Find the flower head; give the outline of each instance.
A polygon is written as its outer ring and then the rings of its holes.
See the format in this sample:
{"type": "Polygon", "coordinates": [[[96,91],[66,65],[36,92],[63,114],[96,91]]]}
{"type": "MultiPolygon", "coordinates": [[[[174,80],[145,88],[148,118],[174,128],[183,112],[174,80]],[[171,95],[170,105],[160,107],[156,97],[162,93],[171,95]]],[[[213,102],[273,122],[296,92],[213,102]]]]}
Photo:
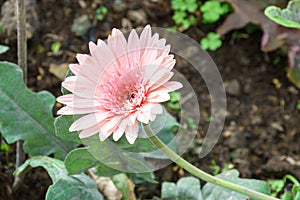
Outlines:
{"type": "Polygon", "coordinates": [[[170,45],[166,45],[166,39],[159,39],[158,34],[152,35],[150,26],[148,25],[143,30],[140,37],[134,29],[130,33],[127,41],[122,32],[117,29],[113,29],[111,34],[108,38],[107,43],[99,39],[97,45],[92,42],[88,43],[91,55],[81,54],[77,55],[78,64],[70,64],[69,67],[74,75],[66,78],[62,86],[73,93],[58,97],[57,101],[67,105],[58,111],[58,114],[67,115],[84,114],[84,116],[76,120],[69,129],[71,131],[81,131],[79,137],[85,138],[98,133],[101,141],[112,135],[115,141],[119,140],[124,133],[129,143],[133,144],[138,135],[138,121],[146,124],[155,120],[157,114],[163,114],[161,103],[169,100],[169,92],[176,90],[182,87],[181,83],[173,81],[169,81],[173,75],[171,71],[175,64],[174,56],[170,54],[170,45]]]}

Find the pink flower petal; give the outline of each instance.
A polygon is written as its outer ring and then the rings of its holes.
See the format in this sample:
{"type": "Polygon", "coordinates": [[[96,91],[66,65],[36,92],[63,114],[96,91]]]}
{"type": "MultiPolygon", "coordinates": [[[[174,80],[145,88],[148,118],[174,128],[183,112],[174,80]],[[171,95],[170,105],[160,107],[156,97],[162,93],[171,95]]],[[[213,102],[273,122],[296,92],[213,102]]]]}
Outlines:
{"type": "Polygon", "coordinates": [[[83,131],[80,132],[79,137],[81,139],[89,137],[99,132],[101,127],[99,126],[101,125],[97,124],[93,126],[83,130],[83,131]]]}
{"type": "Polygon", "coordinates": [[[91,107],[93,108],[74,108],[66,106],[57,111],[57,114],[62,115],[70,115],[85,114],[92,113],[96,111],[95,108],[91,107]]]}
{"type": "Polygon", "coordinates": [[[89,44],[89,48],[90,52],[94,51],[97,47],[97,46],[94,42],[90,41],[89,44]]]}
{"type": "Polygon", "coordinates": [[[134,30],[132,30],[129,36],[128,41],[128,58],[133,66],[138,66],[138,65],[140,61],[140,42],[136,31],[134,30]]]}
{"type": "Polygon", "coordinates": [[[114,28],[112,31],[112,35],[108,37],[108,45],[113,52],[115,57],[116,57],[120,66],[123,65],[127,66],[129,63],[127,57],[127,42],[123,34],[120,30],[114,28]]]}
{"type": "Polygon", "coordinates": [[[97,124],[102,121],[109,116],[109,112],[105,112],[103,113],[92,113],[84,116],[78,119],[71,125],[69,129],[71,132],[74,131],[82,130],[88,128],[97,124]]]}
{"type": "Polygon", "coordinates": [[[137,123],[131,126],[128,126],[125,131],[125,135],[127,140],[130,144],[133,144],[135,141],[138,135],[138,125],[137,123]]]}
{"type": "Polygon", "coordinates": [[[77,54],[76,57],[80,65],[82,65],[89,56],[90,55],[84,54],[77,54]]]}
{"type": "Polygon", "coordinates": [[[162,86],[160,86],[164,88],[169,92],[171,92],[179,89],[183,87],[182,83],[175,81],[171,81],[166,83],[162,86]]]}
{"type": "Polygon", "coordinates": [[[166,92],[159,91],[157,92],[153,92],[148,96],[147,100],[148,102],[157,103],[168,101],[170,98],[169,94],[166,92]]]}
{"type": "Polygon", "coordinates": [[[77,76],[78,75],[81,68],[81,65],[77,64],[71,64],[70,63],[69,68],[73,74],[77,76]]]}
{"type": "Polygon", "coordinates": [[[118,128],[114,131],[113,136],[114,141],[117,141],[121,138],[125,131],[126,127],[126,121],[124,120],[119,124],[118,128]]]}
{"type": "Polygon", "coordinates": [[[101,133],[102,131],[105,135],[108,132],[112,132],[112,129],[118,125],[121,120],[121,116],[116,116],[106,121],[105,125],[104,123],[101,129],[101,133]]]}

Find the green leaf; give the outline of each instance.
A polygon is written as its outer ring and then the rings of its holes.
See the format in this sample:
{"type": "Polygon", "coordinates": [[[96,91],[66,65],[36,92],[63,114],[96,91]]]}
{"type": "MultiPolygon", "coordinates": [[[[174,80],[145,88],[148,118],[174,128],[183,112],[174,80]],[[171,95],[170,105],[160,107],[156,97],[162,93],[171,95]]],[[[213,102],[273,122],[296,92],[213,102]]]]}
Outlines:
{"type": "MultiPolygon", "coordinates": [[[[93,156],[90,153],[87,149],[88,148],[79,148],[70,152],[67,156],[65,160],[65,165],[67,170],[70,175],[80,173],[92,167],[96,167],[96,174],[99,176],[104,176],[113,177],[114,175],[122,173],[123,172],[109,167],[102,163],[93,156]]],[[[150,182],[155,183],[153,174],[151,172],[147,173],[128,173],[126,174],[138,183],[146,182],[150,182]]]]}
{"type": "MultiPolygon", "coordinates": [[[[265,194],[270,195],[270,190],[269,186],[266,182],[258,180],[250,179],[244,179],[238,178],[239,174],[240,173],[236,170],[231,170],[222,173],[216,176],[222,179],[248,188],[265,194]]],[[[203,187],[202,192],[203,198],[206,200],[219,200],[219,197],[222,197],[224,199],[232,199],[239,200],[243,200],[248,199],[248,197],[239,193],[231,191],[231,190],[220,187],[210,183],[208,183],[203,187]]]]}
{"type": "Polygon", "coordinates": [[[74,142],[80,145],[81,141],[78,135],[79,135],[79,132],[76,131],[72,132],[69,131],[69,128],[74,121],[80,117],[81,116],[73,116],[67,115],[63,115],[56,118],[54,124],[55,128],[55,132],[58,137],[63,139],[66,140],[74,142]]]}
{"type": "Polygon", "coordinates": [[[79,175],[67,176],[60,179],[55,183],[49,187],[46,196],[46,200],[60,200],[75,199],[82,200],[80,199],[87,200],[104,200],[103,196],[100,194],[95,184],[88,176],[84,174],[79,175]]]}
{"type": "Polygon", "coordinates": [[[4,45],[0,45],[0,54],[2,54],[8,51],[9,49],[9,47],[4,45]]]}
{"type": "Polygon", "coordinates": [[[15,170],[14,175],[16,176],[20,176],[20,174],[27,170],[30,167],[34,167],[32,168],[39,167],[43,167],[48,173],[53,183],[54,183],[60,179],[62,177],[67,176],[67,173],[64,166],[64,163],[60,160],[44,156],[36,156],[26,160],[20,167],[15,170]]]}
{"type": "Polygon", "coordinates": [[[221,47],[222,43],[222,41],[220,39],[220,35],[213,32],[209,32],[211,33],[208,33],[206,37],[201,39],[200,44],[202,48],[206,50],[208,49],[212,51],[214,51],[220,47],[221,47]]]}
{"type": "Polygon", "coordinates": [[[204,24],[205,23],[213,23],[219,20],[220,16],[225,13],[224,12],[220,2],[216,1],[206,1],[201,7],[200,9],[203,14],[202,15],[204,24]]]}
{"type": "Polygon", "coordinates": [[[176,192],[177,188],[175,183],[169,182],[163,182],[162,186],[161,195],[162,200],[167,199],[176,199],[176,192]]]}
{"type": "Polygon", "coordinates": [[[59,42],[55,42],[51,44],[51,51],[54,53],[58,53],[61,47],[61,43],[59,42]]]}
{"type": "Polygon", "coordinates": [[[287,8],[283,9],[280,8],[275,6],[270,6],[265,9],[265,15],[277,23],[286,27],[300,29],[300,1],[298,0],[293,0],[289,1],[287,8]]]}
{"type": "Polygon", "coordinates": [[[66,168],[69,174],[76,174],[81,173],[94,166],[98,164],[100,162],[94,158],[86,148],[79,148],[72,150],[66,157],[65,162],[66,168]]]}
{"type": "Polygon", "coordinates": [[[281,195],[280,199],[281,197],[281,200],[295,200],[293,198],[293,194],[291,193],[292,192],[286,191],[281,195]]]}
{"type": "Polygon", "coordinates": [[[185,1],[183,0],[172,0],[171,3],[171,8],[174,10],[180,10],[185,11],[186,7],[185,6],[185,1]]]}
{"type": "Polygon", "coordinates": [[[20,176],[20,174],[25,173],[29,167],[43,167],[48,173],[52,180],[53,184],[48,189],[46,196],[46,200],[53,200],[78,199],[101,200],[105,198],[99,193],[97,188],[95,184],[87,175],[83,174],[68,176],[63,162],[60,160],[44,156],[37,156],[29,159],[17,169],[14,173],[15,176],[20,176]]]}
{"type": "Polygon", "coordinates": [[[122,193],[122,200],[134,199],[134,191],[133,193],[134,186],[132,182],[129,179],[125,173],[121,173],[112,177],[112,180],[115,185],[122,193]]]}
{"type": "Polygon", "coordinates": [[[186,177],[179,179],[179,180],[176,185],[173,183],[168,182],[164,182],[162,185],[162,199],[174,199],[179,200],[183,199],[196,200],[201,200],[202,196],[200,188],[200,181],[197,179],[193,177],[186,177]]]}
{"type": "Polygon", "coordinates": [[[23,147],[25,152],[31,155],[48,155],[54,152],[56,157],[63,158],[76,144],[67,141],[57,137],[55,134],[53,122],[52,110],[55,100],[54,96],[48,92],[44,91],[36,93],[30,91],[25,85],[23,81],[23,74],[21,69],[15,64],[7,62],[0,62],[0,107],[2,108],[0,111],[0,131],[8,143],[11,144],[19,140],[24,140],[24,144],[23,147]]]}
{"type": "Polygon", "coordinates": [[[176,11],[172,17],[172,18],[176,24],[180,24],[184,22],[186,20],[185,17],[187,16],[186,12],[182,11],[176,11]]]}

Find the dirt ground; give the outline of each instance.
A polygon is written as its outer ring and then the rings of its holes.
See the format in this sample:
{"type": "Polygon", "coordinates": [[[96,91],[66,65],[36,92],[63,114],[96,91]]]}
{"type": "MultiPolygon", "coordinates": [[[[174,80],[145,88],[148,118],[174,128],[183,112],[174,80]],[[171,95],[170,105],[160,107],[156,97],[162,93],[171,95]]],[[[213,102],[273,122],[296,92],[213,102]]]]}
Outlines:
{"type": "MultiPolygon", "coordinates": [[[[263,53],[260,49],[260,44],[262,33],[258,28],[250,35],[246,29],[231,32],[224,37],[222,47],[214,52],[209,52],[219,69],[226,87],[227,95],[227,116],[222,136],[215,147],[209,155],[202,159],[197,158],[197,149],[195,145],[183,156],[194,164],[211,173],[213,172],[210,166],[212,159],[222,168],[229,165],[239,170],[242,177],[255,178],[266,180],[276,178],[280,179],[286,174],[291,174],[300,180],[300,122],[299,111],[296,107],[299,96],[299,91],[286,77],[287,58],[278,51],[270,53],[263,53]]],[[[61,80],[49,72],[49,66],[75,62],[76,53],[88,53],[87,41],[97,38],[105,39],[113,27],[125,29],[141,26],[148,24],[159,27],[168,27],[173,26],[169,5],[163,1],[144,1],[127,1],[123,4],[113,5],[113,1],[78,1],[64,0],[60,1],[50,0],[40,0],[31,5],[32,9],[28,17],[34,28],[30,30],[32,35],[28,42],[28,62],[29,68],[28,85],[33,91],[48,90],[56,96],[60,96],[60,86],[61,80]],[[70,30],[75,17],[86,15],[90,18],[91,26],[85,35],[77,36],[70,30]],[[99,5],[105,5],[109,11],[102,22],[95,20],[95,11],[99,5]],[[55,42],[61,42],[60,51],[54,54],[51,50],[51,45],[55,42]]],[[[12,145],[9,152],[0,151],[0,199],[44,199],[47,189],[51,182],[46,172],[41,168],[32,169],[26,176],[24,183],[15,195],[9,196],[13,179],[14,145],[12,145]]],[[[184,73],[197,93],[201,115],[199,138],[203,137],[208,126],[206,120],[209,115],[210,105],[209,95],[203,81],[199,86],[199,81],[189,70],[185,70],[185,66],[177,64],[176,68],[184,73]]],[[[156,172],[157,181],[175,181],[182,176],[188,175],[172,165],[156,172]]],[[[11,46],[9,52],[0,56],[0,60],[7,60],[16,63],[16,42],[13,32],[9,38],[6,34],[0,35],[0,43],[11,46]]],[[[136,186],[136,195],[141,199],[148,199],[160,194],[160,184],[145,184],[136,186]]],[[[198,41],[206,33],[215,29],[217,25],[203,25],[199,24],[190,28],[186,33],[198,41]]]]}

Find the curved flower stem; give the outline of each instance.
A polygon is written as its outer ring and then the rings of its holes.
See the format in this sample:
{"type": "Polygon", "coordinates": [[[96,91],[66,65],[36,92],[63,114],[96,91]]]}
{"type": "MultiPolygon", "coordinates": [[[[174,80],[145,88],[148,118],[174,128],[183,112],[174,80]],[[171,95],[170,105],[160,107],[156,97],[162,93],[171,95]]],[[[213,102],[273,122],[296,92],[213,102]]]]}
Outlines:
{"type": "Polygon", "coordinates": [[[277,200],[279,199],[264,194],[250,189],[242,186],[237,185],[233,183],[221,179],[211,175],[194,166],[167,147],[153,132],[150,126],[148,125],[144,125],[144,129],[150,140],[164,153],[174,162],[179,166],[181,167],[193,175],[207,182],[232,190],[250,197],[253,198],[261,200],[277,200]]]}

